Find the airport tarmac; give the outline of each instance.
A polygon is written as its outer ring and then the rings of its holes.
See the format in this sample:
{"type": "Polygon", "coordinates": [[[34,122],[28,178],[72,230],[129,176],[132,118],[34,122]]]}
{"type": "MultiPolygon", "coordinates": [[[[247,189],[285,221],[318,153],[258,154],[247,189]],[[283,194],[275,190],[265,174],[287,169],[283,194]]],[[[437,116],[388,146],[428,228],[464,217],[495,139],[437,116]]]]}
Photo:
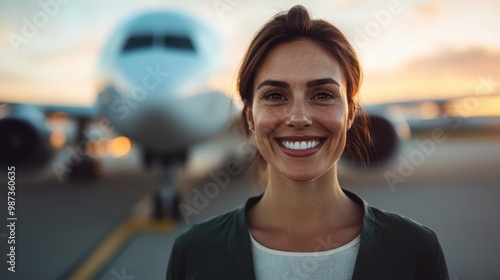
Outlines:
{"type": "MultiPolygon", "coordinates": [[[[170,221],[153,221],[146,219],[149,205],[149,196],[153,193],[156,182],[154,176],[135,166],[126,166],[105,172],[98,180],[73,184],[68,181],[59,182],[54,176],[40,179],[17,173],[16,186],[16,273],[7,271],[7,229],[3,225],[0,230],[0,260],[3,264],[0,273],[0,279],[100,279],[105,280],[136,279],[164,279],[171,246],[176,235],[191,224],[237,207],[259,190],[252,188],[244,176],[231,177],[229,185],[208,201],[197,214],[190,215],[188,224],[183,223],[175,224],[170,221]]],[[[500,234],[500,136],[474,138],[450,138],[441,143],[434,142],[434,148],[422,149],[422,141],[430,138],[411,139],[401,147],[400,155],[388,166],[377,170],[343,172],[340,177],[342,186],[357,193],[370,203],[383,209],[404,215],[430,227],[437,233],[446,255],[451,279],[456,280],[476,279],[500,280],[500,242],[496,241],[500,234]],[[386,176],[398,176],[396,181],[387,182],[386,176]],[[405,160],[411,164],[405,169],[405,160]]],[[[0,208],[0,219],[7,223],[6,188],[2,188],[0,208]]],[[[193,189],[184,189],[184,204],[193,205],[193,189]]],[[[195,187],[199,190],[214,179],[208,176],[197,182],[195,187]]],[[[0,178],[0,182],[5,185],[6,178],[0,178]]]]}

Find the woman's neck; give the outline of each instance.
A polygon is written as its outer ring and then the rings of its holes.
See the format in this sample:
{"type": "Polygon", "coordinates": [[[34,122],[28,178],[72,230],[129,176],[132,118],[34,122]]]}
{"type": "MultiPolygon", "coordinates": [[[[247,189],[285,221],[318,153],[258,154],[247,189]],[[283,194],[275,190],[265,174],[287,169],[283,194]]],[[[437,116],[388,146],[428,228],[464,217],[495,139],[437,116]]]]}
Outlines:
{"type": "Polygon", "coordinates": [[[251,210],[250,225],[262,230],[280,232],[295,235],[299,237],[354,226],[360,224],[362,217],[362,209],[346,196],[338,182],[335,166],[330,170],[317,179],[306,182],[294,182],[283,176],[277,171],[270,168],[267,188],[262,198],[251,210]]]}

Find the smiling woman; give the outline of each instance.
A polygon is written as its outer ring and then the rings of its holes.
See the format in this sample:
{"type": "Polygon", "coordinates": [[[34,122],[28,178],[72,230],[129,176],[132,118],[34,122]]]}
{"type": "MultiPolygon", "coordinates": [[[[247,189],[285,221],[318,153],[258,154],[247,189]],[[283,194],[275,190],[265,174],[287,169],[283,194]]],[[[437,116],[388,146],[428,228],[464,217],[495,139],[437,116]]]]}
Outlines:
{"type": "Polygon", "coordinates": [[[345,149],[366,160],[366,139],[369,135],[363,111],[355,100],[361,81],[361,68],[354,50],[344,36],[336,27],[322,20],[311,20],[306,9],[301,6],[295,6],[285,13],[279,14],[261,28],[253,40],[242,63],[238,82],[240,95],[244,103],[242,120],[248,137],[254,140],[267,173],[265,192],[259,196],[251,198],[241,208],[194,226],[175,239],[166,279],[448,279],[447,267],[441,247],[433,231],[407,218],[378,209],[368,204],[358,196],[340,186],[337,176],[337,162],[345,149]]]}
{"type": "Polygon", "coordinates": [[[351,127],[354,119],[354,110],[348,108],[346,93],[341,69],[338,63],[318,44],[307,39],[299,39],[294,41],[280,44],[271,50],[255,75],[253,101],[244,112],[250,127],[255,130],[255,138],[258,149],[269,166],[269,184],[274,185],[275,175],[283,175],[290,180],[300,182],[306,182],[319,177],[329,170],[340,157],[345,147],[347,129],[351,127]],[[311,142],[311,147],[307,147],[307,142],[311,142]]]}

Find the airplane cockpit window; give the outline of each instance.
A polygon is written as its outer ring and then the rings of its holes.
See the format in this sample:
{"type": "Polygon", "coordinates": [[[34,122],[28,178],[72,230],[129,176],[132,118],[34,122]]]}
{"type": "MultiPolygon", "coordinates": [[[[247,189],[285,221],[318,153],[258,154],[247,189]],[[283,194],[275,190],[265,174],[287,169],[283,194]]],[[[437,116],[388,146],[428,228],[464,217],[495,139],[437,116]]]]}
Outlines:
{"type": "Polygon", "coordinates": [[[165,35],[164,38],[163,43],[166,48],[178,49],[180,50],[191,51],[195,52],[194,46],[190,38],[186,36],[170,35],[165,35]]]}
{"type": "Polygon", "coordinates": [[[195,48],[191,40],[188,36],[176,35],[153,36],[152,34],[143,34],[139,35],[131,35],[126,41],[123,47],[122,52],[126,52],[141,49],[151,48],[154,46],[162,46],[168,49],[174,49],[184,51],[194,52],[195,48]]]}
{"type": "Polygon", "coordinates": [[[151,35],[132,35],[127,39],[126,43],[125,43],[122,51],[125,52],[138,49],[147,48],[151,48],[153,45],[153,36],[151,35]]]}

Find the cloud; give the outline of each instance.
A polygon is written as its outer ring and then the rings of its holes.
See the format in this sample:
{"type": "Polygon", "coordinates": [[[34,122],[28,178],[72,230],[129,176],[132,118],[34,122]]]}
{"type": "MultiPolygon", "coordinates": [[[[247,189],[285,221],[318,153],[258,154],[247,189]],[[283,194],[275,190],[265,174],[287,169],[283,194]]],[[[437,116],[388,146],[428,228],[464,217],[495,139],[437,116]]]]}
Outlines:
{"type": "Polygon", "coordinates": [[[417,7],[417,11],[422,14],[426,16],[433,17],[437,16],[441,13],[442,13],[444,8],[438,4],[436,3],[426,3],[421,5],[420,5],[417,7]]]}
{"type": "Polygon", "coordinates": [[[479,75],[492,74],[498,72],[500,61],[500,50],[493,50],[480,46],[475,46],[464,49],[444,49],[436,53],[430,55],[417,58],[409,62],[403,67],[403,71],[408,74],[413,75],[433,77],[438,76],[452,75],[462,77],[476,77],[479,75]]]}
{"type": "Polygon", "coordinates": [[[363,99],[369,103],[399,100],[441,98],[471,94],[482,80],[490,77],[495,81],[499,81],[498,65],[500,65],[500,49],[489,49],[482,46],[473,46],[468,48],[458,49],[442,49],[436,52],[414,58],[397,69],[384,72],[366,72],[362,90],[363,99]]]}

